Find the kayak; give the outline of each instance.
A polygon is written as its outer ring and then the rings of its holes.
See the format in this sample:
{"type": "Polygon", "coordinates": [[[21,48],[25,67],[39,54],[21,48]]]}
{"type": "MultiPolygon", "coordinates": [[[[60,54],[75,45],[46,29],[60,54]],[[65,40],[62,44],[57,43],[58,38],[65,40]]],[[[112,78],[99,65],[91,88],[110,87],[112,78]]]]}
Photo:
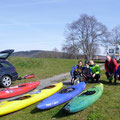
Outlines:
{"type": "Polygon", "coordinates": [[[50,86],[48,86],[44,88],[39,90],[35,90],[29,94],[24,95],[21,97],[19,97],[15,99],[6,101],[2,101],[0,104],[0,115],[3,115],[16,111],[26,107],[35,103],[48,97],[56,92],[60,89],[62,88],[63,84],[61,81],[60,83],[54,84],[50,86]]]}
{"type": "Polygon", "coordinates": [[[59,92],[58,92],[42,101],[37,105],[37,108],[42,110],[49,109],[51,108],[59,105],[66,102],[71,99],[75,96],[77,95],[84,90],[85,86],[85,82],[80,82],[79,84],[70,86],[68,88],[64,89],[59,92]]]}
{"type": "Polygon", "coordinates": [[[70,113],[78,112],[79,111],[83,110],[95,102],[99,99],[103,92],[103,84],[102,83],[98,85],[97,85],[94,87],[85,91],[84,91],[80,94],[72,99],[64,108],[64,110],[65,110],[70,113]]]}
{"type": "Polygon", "coordinates": [[[0,90],[0,99],[3,98],[8,98],[19,95],[23,94],[32,90],[36,88],[40,83],[40,81],[38,81],[34,82],[26,83],[12,87],[1,89],[0,90]]]}

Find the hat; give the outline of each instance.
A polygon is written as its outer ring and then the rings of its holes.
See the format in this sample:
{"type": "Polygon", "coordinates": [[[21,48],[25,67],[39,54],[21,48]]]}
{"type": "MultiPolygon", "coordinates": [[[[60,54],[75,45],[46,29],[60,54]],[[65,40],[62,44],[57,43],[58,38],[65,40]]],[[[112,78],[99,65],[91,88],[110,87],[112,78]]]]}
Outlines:
{"type": "Polygon", "coordinates": [[[85,64],[89,64],[89,61],[87,60],[85,60],[85,64]]]}

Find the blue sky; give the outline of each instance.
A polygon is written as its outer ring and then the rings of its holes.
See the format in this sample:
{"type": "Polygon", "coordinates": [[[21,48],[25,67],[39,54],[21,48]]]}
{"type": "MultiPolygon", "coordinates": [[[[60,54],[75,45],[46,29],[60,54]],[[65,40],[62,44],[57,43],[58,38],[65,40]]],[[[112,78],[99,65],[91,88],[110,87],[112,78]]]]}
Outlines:
{"type": "Polygon", "coordinates": [[[28,50],[52,50],[56,48],[60,51],[65,39],[65,29],[67,24],[72,22],[78,19],[81,14],[86,14],[95,16],[97,20],[107,26],[109,30],[115,27],[116,26],[120,25],[120,13],[119,15],[120,7],[120,0],[0,0],[0,46],[1,44],[0,50],[9,49],[15,49],[15,51],[28,50]]]}

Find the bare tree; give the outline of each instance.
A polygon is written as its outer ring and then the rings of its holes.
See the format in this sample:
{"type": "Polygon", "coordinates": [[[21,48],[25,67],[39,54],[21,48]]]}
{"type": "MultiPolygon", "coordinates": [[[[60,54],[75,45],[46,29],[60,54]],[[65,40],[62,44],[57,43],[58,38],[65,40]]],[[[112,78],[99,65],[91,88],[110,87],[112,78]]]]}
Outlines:
{"type": "Polygon", "coordinates": [[[66,43],[65,44],[68,49],[70,46],[69,42],[71,42],[72,44],[72,46],[76,46],[77,49],[83,52],[83,53],[86,57],[87,59],[91,59],[93,56],[97,51],[96,45],[98,48],[98,44],[104,40],[106,39],[107,28],[102,23],[98,22],[94,16],[89,16],[85,14],[84,14],[82,15],[81,15],[79,19],[75,21],[68,26],[68,36],[66,40],[66,43]],[[73,40],[74,41],[74,45],[73,42],[73,40]],[[72,33],[72,38],[71,36],[72,33]],[[73,39],[70,39],[71,38],[73,39]]]}
{"type": "Polygon", "coordinates": [[[75,59],[76,58],[79,52],[79,48],[77,44],[77,40],[74,38],[77,37],[73,35],[75,35],[73,30],[69,27],[69,24],[68,27],[69,31],[72,31],[69,33],[68,31],[69,35],[67,35],[65,43],[63,46],[62,51],[64,51],[64,52],[69,54],[70,55],[71,53],[71,57],[72,55],[75,59]]]}
{"type": "Polygon", "coordinates": [[[51,51],[55,52],[59,52],[59,51],[56,47],[51,51]]]}
{"type": "Polygon", "coordinates": [[[102,41],[104,41],[104,44],[101,44],[106,48],[105,53],[106,53],[108,49],[108,46],[115,45],[115,44],[119,44],[120,46],[120,26],[116,26],[118,27],[114,27],[111,31],[106,34],[106,39],[102,41]]]}
{"type": "Polygon", "coordinates": [[[111,39],[110,43],[113,44],[119,44],[120,46],[120,26],[116,26],[118,27],[113,28],[111,32],[111,39]]]}

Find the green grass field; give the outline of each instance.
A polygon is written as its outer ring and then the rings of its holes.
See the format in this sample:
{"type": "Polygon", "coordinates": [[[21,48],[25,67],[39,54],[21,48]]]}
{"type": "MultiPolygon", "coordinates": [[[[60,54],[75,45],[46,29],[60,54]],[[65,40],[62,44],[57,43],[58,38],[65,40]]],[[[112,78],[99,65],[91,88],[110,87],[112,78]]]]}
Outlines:
{"type": "MultiPolygon", "coordinates": [[[[32,105],[19,111],[0,117],[0,120],[52,120],[56,119],[61,120],[120,120],[120,81],[117,81],[118,84],[117,85],[109,84],[107,79],[106,78],[104,72],[105,72],[104,69],[101,73],[100,83],[101,81],[104,85],[104,90],[102,95],[99,100],[86,109],[80,112],[73,114],[69,114],[64,112],[62,109],[66,103],[46,111],[41,111],[36,108],[36,106],[38,103],[32,105]]],[[[37,79],[30,79],[31,81],[35,81],[41,78],[44,78],[52,76],[58,74],[62,73],[69,72],[71,67],[75,64],[77,64],[77,60],[73,60],[57,59],[47,59],[27,58],[11,58],[10,60],[16,67],[20,75],[23,76],[26,74],[34,73],[36,75],[37,79]]],[[[92,84],[93,83],[88,83],[90,84],[87,84],[85,89],[91,88],[92,87],[96,85],[96,83],[92,84]]],[[[15,84],[17,84],[20,82],[28,82],[28,80],[22,80],[20,81],[16,81],[15,84]]]]}
{"type": "Polygon", "coordinates": [[[22,82],[23,83],[33,80],[31,81],[34,81],[45,78],[49,78],[49,77],[63,73],[69,72],[72,66],[76,64],[77,64],[77,60],[67,59],[62,59],[46,58],[30,58],[14,57],[16,58],[10,57],[9,60],[16,68],[18,73],[19,73],[19,77],[22,76],[22,77],[24,76],[32,73],[35,74],[36,78],[37,79],[32,78],[34,79],[30,79],[24,80],[26,79],[20,80],[18,80],[13,83],[12,86],[22,82]]]}

